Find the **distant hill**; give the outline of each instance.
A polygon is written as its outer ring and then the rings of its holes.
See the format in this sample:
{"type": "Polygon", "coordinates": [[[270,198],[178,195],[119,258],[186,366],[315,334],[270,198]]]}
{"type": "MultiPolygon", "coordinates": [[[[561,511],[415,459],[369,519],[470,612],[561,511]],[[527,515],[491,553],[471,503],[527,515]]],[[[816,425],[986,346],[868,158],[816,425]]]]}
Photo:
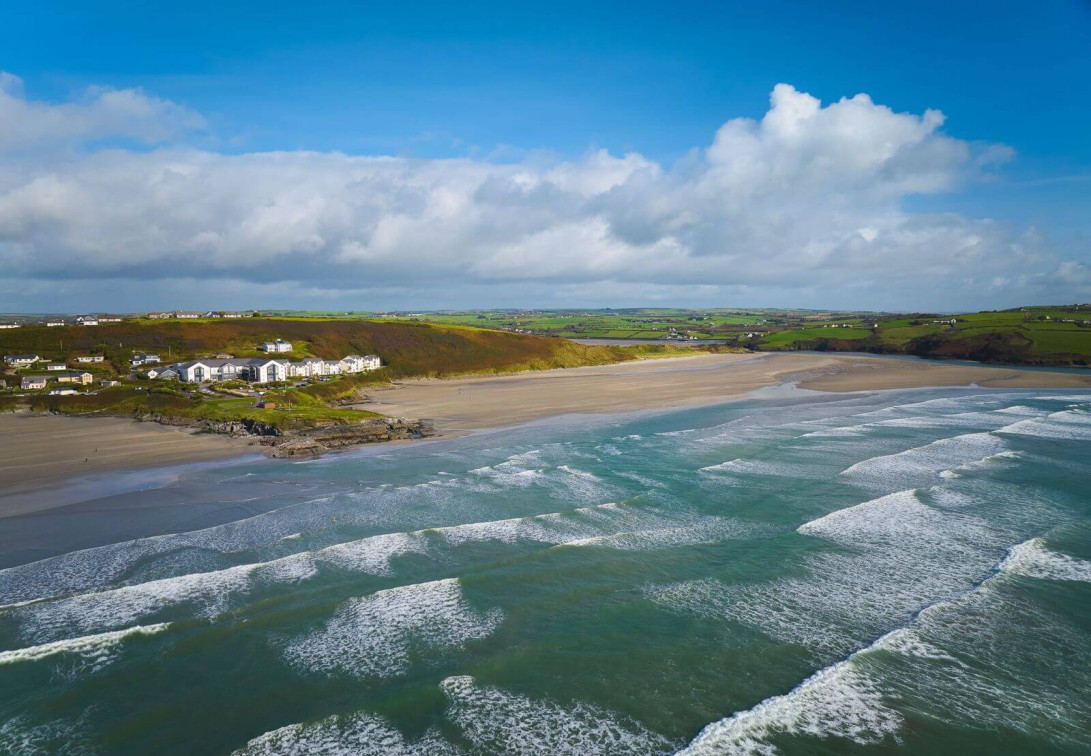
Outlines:
{"type": "Polygon", "coordinates": [[[797,327],[769,331],[750,345],[761,350],[855,351],[914,355],[928,358],[963,359],[992,363],[1017,365],[1091,367],[1091,306],[1064,307],[1030,307],[1004,311],[943,315],[923,314],[906,317],[895,316],[843,319],[826,323],[811,322],[797,327]]]}

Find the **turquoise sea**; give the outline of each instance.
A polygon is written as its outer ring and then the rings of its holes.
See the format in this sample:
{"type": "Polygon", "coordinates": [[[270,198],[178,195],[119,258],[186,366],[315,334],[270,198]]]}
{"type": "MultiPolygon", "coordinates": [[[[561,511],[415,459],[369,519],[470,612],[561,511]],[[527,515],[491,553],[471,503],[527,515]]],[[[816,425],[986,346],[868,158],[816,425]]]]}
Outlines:
{"type": "Polygon", "coordinates": [[[84,485],[82,500],[37,515],[0,520],[0,754],[856,754],[1087,754],[1091,747],[1091,392],[970,389],[834,395],[787,392],[716,407],[654,415],[561,420],[445,441],[373,449],[306,462],[249,460],[187,470],[126,491],[84,485]]]}

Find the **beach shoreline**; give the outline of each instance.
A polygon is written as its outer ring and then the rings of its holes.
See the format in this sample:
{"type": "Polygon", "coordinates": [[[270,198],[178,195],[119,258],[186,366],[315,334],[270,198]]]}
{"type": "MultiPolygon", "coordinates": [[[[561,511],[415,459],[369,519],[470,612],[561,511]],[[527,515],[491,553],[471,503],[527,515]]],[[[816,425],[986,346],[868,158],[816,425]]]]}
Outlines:
{"type": "MultiPolygon", "coordinates": [[[[756,354],[710,354],[505,375],[409,380],[375,390],[360,407],[394,417],[425,418],[435,423],[438,441],[473,432],[493,431],[568,415],[607,415],[646,411],[666,411],[715,405],[740,400],[760,390],[792,383],[801,389],[837,393],[845,392],[967,386],[986,388],[1091,388],[1091,374],[1057,373],[1001,367],[902,361],[835,354],[760,353],[756,354]]],[[[37,416],[0,413],[0,518],[25,514],[53,506],[47,493],[87,477],[228,460],[258,453],[257,439],[230,437],[116,417],[37,416]]]]}

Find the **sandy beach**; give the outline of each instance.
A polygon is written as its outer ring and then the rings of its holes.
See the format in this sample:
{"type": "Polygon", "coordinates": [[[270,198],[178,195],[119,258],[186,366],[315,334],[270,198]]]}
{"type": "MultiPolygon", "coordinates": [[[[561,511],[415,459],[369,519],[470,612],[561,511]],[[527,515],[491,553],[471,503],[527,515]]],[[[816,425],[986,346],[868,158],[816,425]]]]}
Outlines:
{"type": "Polygon", "coordinates": [[[551,416],[574,413],[603,413],[675,408],[715,404],[737,398],[754,390],[793,381],[802,388],[829,391],[845,391],[971,385],[1000,388],[1091,388],[1091,375],[965,365],[951,365],[832,354],[828,355],[780,353],[759,355],[741,354],[708,355],[624,363],[615,365],[500,376],[405,381],[392,388],[374,392],[371,402],[360,406],[389,415],[434,419],[441,434],[522,423],[551,416]]]}
{"type": "MultiPolygon", "coordinates": [[[[603,366],[493,376],[412,380],[372,392],[369,402],[358,406],[391,416],[433,419],[441,435],[451,436],[477,429],[503,427],[566,414],[596,414],[703,406],[730,401],[758,389],[793,381],[806,390],[845,391],[971,385],[994,388],[1091,388],[1091,375],[881,359],[854,355],[776,354],[724,354],[650,360],[603,366]]],[[[0,517],[51,507],[48,498],[28,495],[82,477],[113,472],[219,460],[255,452],[247,441],[118,418],[77,418],[0,414],[0,517]]]]}
{"type": "Polygon", "coordinates": [[[247,441],[209,434],[193,434],[184,429],[120,418],[73,418],[58,416],[36,416],[6,413],[0,417],[0,517],[51,507],[48,494],[43,494],[37,502],[23,494],[62,485],[75,478],[123,470],[150,468],[218,460],[253,452],[247,441]]]}

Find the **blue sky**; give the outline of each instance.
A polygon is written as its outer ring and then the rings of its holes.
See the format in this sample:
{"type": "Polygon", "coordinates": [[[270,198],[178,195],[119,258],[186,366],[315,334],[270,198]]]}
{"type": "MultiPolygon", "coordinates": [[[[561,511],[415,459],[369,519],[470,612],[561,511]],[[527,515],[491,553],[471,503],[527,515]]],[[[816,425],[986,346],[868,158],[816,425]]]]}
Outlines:
{"type": "MultiPolygon", "coordinates": [[[[587,255],[633,255],[647,275],[619,274],[620,266],[567,272],[548,265],[538,274],[526,239],[550,233],[570,246],[587,235],[560,233],[577,219],[551,204],[555,216],[482,248],[423,261],[447,269],[443,288],[377,254],[344,255],[344,245],[374,247],[372,238],[321,225],[271,242],[260,274],[220,250],[172,267],[179,276],[156,275],[155,265],[213,235],[223,239],[251,215],[216,218],[203,214],[153,255],[139,235],[100,239],[98,248],[77,247],[73,235],[111,232],[105,228],[56,236],[29,234],[40,221],[25,202],[0,213],[0,272],[28,282],[5,293],[21,309],[47,309],[115,282],[143,281],[132,307],[144,306],[144,297],[185,299],[176,305],[223,306],[314,306],[321,301],[363,307],[715,304],[875,307],[891,299],[882,290],[900,291],[896,307],[1010,306],[1044,298],[1090,298],[1088,223],[1091,190],[1091,111],[1086,102],[1091,69],[1091,6],[1087,3],[628,3],[189,3],[155,8],[136,3],[36,2],[9,6],[0,29],[0,69],[21,80],[15,97],[30,106],[88,106],[101,91],[134,91],[194,117],[151,132],[117,120],[63,139],[8,146],[25,187],[49,174],[89,191],[77,164],[118,148],[137,174],[136,155],[183,150],[220,159],[277,152],[390,157],[416,163],[462,159],[479,175],[481,166],[522,166],[543,183],[557,166],[583,166],[601,150],[616,160],[632,153],[668,176],[639,201],[677,190],[686,163],[709,147],[725,121],[766,116],[774,86],[783,82],[827,105],[865,92],[875,105],[920,118],[931,108],[947,117],[935,133],[956,141],[972,156],[945,166],[945,180],[903,188],[881,208],[870,207],[867,190],[835,207],[806,206],[806,197],[791,193],[746,215],[801,207],[804,219],[850,207],[865,228],[892,229],[882,255],[897,255],[909,224],[947,216],[1004,227],[957,275],[964,283],[940,292],[926,277],[815,287],[746,270],[736,259],[666,286],[652,258],[708,260],[717,254],[760,255],[752,236],[773,239],[773,225],[738,239],[739,218],[706,210],[686,234],[677,230],[691,196],[675,197],[674,220],[655,231],[655,250],[588,249],[587,255]],[[337,247],[338,282],[301,275],[300,255],[322,266],[315,247],[337,247]],[[1007,265],[973,277],[981,257],[1010,253],[1013,244],[1023,245],[1007,265]],[[524,266],[494,265],[482,273],[481,259],[513,254],[524,266]],[[204,296],[248,301],[198,301],[186,280],[208,281],[204,296]],[[1003,148],[1009,155],[978,172],[975,159],[1003,148]],[[26,264],[31,251],[79,265],[26,264]]],[[[599,203],[579,211],[579,223],[597,217],[599,237],[644,245],[599,203]]],[[[784,242],[805,258],[818,245],[834,250],[845,229],[830,228],[812,238],[797,234],[784,242]]],[[[327,202],[330,182],[322,178],[309,195],[254,198],[290,213],[288,203],[327,202]]],[[[174,226],[182,211],[175,205],[139,211],[160,213],[155,227],[174,226]]],[[[400,198],[406,189],[387,178],[367,190],[400,198]]],[[[528,216],[543,209],[530,200],[504,206],[528,216]]],[[[490,237],[502,219],[474,231],[474,239],[490,237]]],[[[760,158],[778,166],[785,160],[770,146],[760,158]]],[[[349,223],[382,225],[373,214],[364,213],[349,223]]],[[[613,196],[634,189],[611,183],[613,196]]],[[[20,188],[10,179],[0,196],[20,188]]],[[[825,149],[814,140],[805,155],[825,149]]],[[[914,247],[903,253],[933,259],[914,247]]],[[[964,233],[980,240],[981,227],[964,233]]]]}

